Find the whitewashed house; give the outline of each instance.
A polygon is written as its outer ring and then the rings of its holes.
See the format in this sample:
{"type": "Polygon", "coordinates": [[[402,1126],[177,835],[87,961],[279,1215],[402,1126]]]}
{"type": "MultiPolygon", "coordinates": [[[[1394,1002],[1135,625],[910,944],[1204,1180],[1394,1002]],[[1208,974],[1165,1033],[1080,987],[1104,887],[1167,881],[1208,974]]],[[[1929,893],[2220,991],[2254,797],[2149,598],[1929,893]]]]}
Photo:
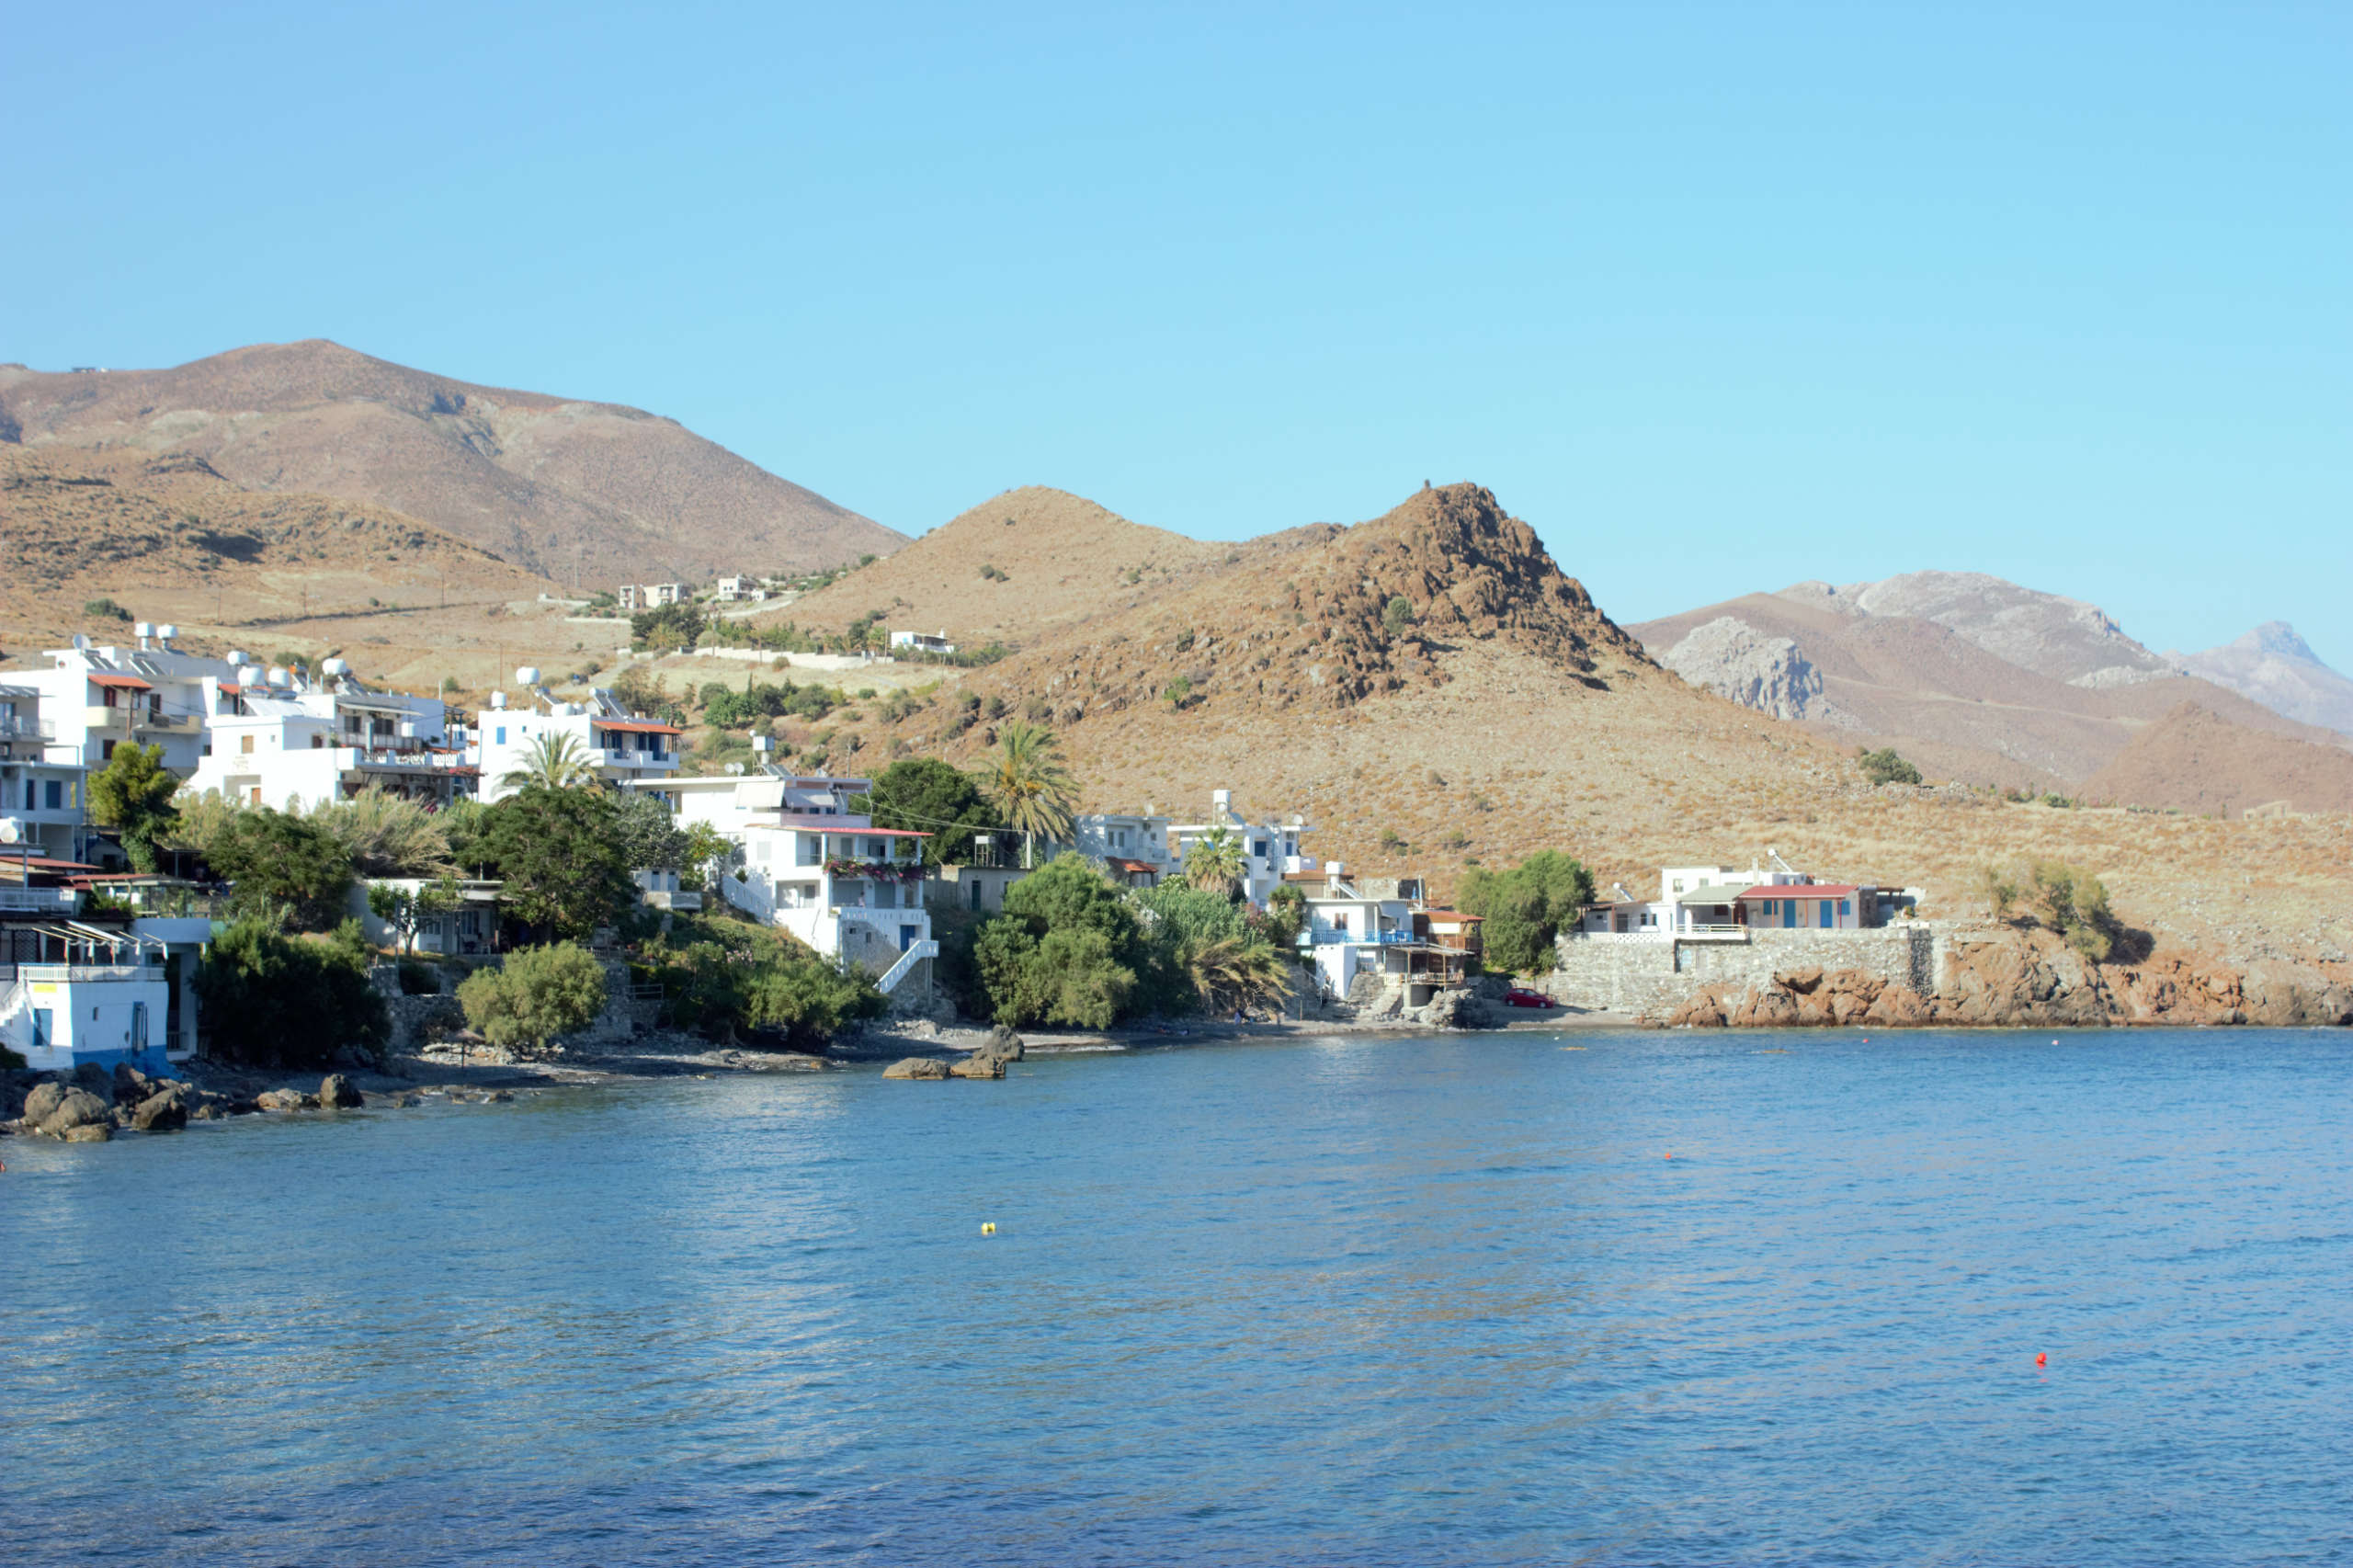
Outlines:
{"type": "Polygon", "coordinates": [[[1171,846],[1170,819],[1147,806],[1143,813],[1086,813],[1074,818],[1071,847],[1082,855],[1102,863],[1114,878],[1129,887],[1150,887],[1176,873],[1177,862],[1171,846]]]}
{"type": "Polygon", "coordinates": [[[207,682],[236,681],[234,663],[186,653],[171,646],[178,629],[168,625],[159,628],[138,622],[135,647],[93,646],[87,637],[76,636],[71,648],[47,651],[50,668],[8,673],[9,685],[35,689],[49,758],[102,767],[119,744],[133,742],[161,746],[163,766],[184,778],[197,770],[204,747],[207,682]]]}
{"type": "Polygon", "coordinates": [[[757,919],[782,928],[820,954],[867,968],[889,992],[938,953],[926,906],[921,832],[877,828],[865,808],[870,779],[766,771],[755,774],[673,779],[642,785],[669,800],[681,827],[707,822],[739,847],[738,861],[717,879],[720,894],[757,919]]]}
{"type": "Polygon", "coordinates": [[[61,862],[85,862],[91,851],[91,831],[86,824],[86,767],[76,759],[51,754],[54,724],[40,715],[40,691],[29,686],[0,685],[0,858],[39,857],[61,862]]]}
{"type": "Polygon", "coordinates": [[[106,927],[63,917],[36,923],[15,921],[0,927],[7,961],[0,964],[0,1044],[23,1054],[33,1071],[69,1072],[85,1062],[108,1068],[125,1062],[144,1072],[161,1074],[194,1054],[196,1043],[195,966],[211,927],[209,920],[140,919],[124,927],[106,927]]]}
{"type": "Polygon", "coordinates": [[[1170,824],[1166,830],[1172,847],[1172,869],[1182,872],[1185,856],[1191,846],[1222,828],[1238,841],[1244,855],[1244,894],[1251,903],[1260,905],[1287,875],[1314,872],[1314,863],[1302,854],[1302,840],[1313,828],[1296,812],[1288,817],[1253,824],[1233,805],[1233,790],[1222,789],[1212,791],[1212,809],[1206,822],[1170,824]]]}
{"type": "Polygon", "coordinates": [[[1893,912],[1917,901],[1919,889],[1884,890],[1874,885],[1818,882],[1768,850],[1765,862],[1744,869],[1716,865],[1663,867],[1658,897],[1641,900],[1618,884],[1609,898],[1586,905],[1571,935],[1684,940],[1745,940],[1758,929],[1851,930],[1881,926],[1893,912]]]}
{"type": "Polygon", "coordinates": [[[890,633],[889,647],[893,651],[946,655],[953,655],[957,651],[957,645],[949,641],[944,629],[937,634],[912,631],[894,631],[890,633]]]}
{"type": "Polygon", "coordinates": [[[202,682],[208,745],[187,788],[193,793],[214,793],[246,804],[309,810],[358,795],[371,787],[440,809],[475,792],[478,772],[462,731],[452,733],[444,702],[437,699],[370,690],[353,677],[344,660],[329,659],[316,683],[287,670],[244,665],[231,681],[207,676],[202,682]]]}
{"type": "Polygon", "coordinates": [[[526,707],[507,707],[506,692],[493,693],[492,707],[477,716],[472,760],[479,772],[481,799],[487,804],[514,792],[504,781],[509,774],[527,768],[538,739],[544,735],[568,737],[601,779],[619,788],[636,788],[674,778],[679,767],[679,727],[630,712],[608,690],[597,689],[588,702],[556,701],[538,683],[538,671],[528,666],[516,672],[528,695],[526,707]]]}

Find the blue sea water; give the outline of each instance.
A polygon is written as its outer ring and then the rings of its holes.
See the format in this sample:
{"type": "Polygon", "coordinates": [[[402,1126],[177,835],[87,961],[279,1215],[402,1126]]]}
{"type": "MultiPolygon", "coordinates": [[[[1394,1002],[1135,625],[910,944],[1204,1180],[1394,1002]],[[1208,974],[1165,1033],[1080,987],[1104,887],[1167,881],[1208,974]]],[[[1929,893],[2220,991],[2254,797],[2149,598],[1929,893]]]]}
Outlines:
{"type": "Polygon", "coordinates": [[[2353,1037],[2248,1030],[2064,1035],[1586,1034],[1337,1040],[1034,1058],[1000,1083],[886,1083],[874,1069],[554,1092],[514,1103],[243,1120],[100,1146],[0,1142],[0,1556],[15,1562],[653,1563],[2274,1563],[2353,1562],[2353,1037]]]}

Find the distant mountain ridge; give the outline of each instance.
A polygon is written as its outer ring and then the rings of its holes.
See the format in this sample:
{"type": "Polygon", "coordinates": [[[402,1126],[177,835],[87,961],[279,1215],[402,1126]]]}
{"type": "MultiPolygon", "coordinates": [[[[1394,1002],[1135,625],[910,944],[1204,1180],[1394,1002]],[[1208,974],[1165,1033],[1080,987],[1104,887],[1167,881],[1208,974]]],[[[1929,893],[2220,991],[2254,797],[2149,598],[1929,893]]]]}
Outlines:
{"type": "Polygon", "coordinates": [[[2195,674],[2299,721],[2353,735],[2353,681],[2324,663],[2290,624],[2275,620],[2262,625],[2226,644],[2192,655],[2171,654],[2195,674]]]}
{"type": "Polygon", "coordinates": [[[247,347],[168,369],[55,373],[0,366],[0,443],[195,452],[232,483],[252,491],[309,493],[385,506],[431,523],[533,573],[594,588],[628,581],[811,570],[897,549],[904,536],[767,472],[668,419],[622,405],[476,385],[371,358],[326,340],[247,347]]]}
{"type": "Polygon", "coordinates": [[[1777,597],[1851,615],[1915,618],[1941,625],[2001,659],[2052,679],[2092,688],[2126,685],[2180,673],[2179,662],[2157,654],[2128,636],[2103,610],[2086,602],[2029,589],[1986,574],[1924,571],[1841,587],[1813,581],[1781,590],[1777,597]]]}

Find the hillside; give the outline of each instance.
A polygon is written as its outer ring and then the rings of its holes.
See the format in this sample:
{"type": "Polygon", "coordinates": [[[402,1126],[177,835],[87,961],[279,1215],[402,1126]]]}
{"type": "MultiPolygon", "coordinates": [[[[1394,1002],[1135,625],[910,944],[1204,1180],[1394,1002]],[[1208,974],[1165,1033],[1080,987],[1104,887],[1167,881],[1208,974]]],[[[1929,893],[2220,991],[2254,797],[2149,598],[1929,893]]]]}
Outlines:
{"type": "Polygon", "coordinates": [[[1984,790],[1869,788],[1855,768],[1851,745],[1733,704],[1658,668],[1483,489],[1458,484],[1418,494],[1381,517],[1347,528],[1319,527],[1234,547],[1167,591],[1051,625],[1002,620],[1019,651],[995,665],[948,675],[948,685],[915,706],[858,703],[820,723],[779,722],[787,747],[870,771],[895,755],[929,754],[973,767],[1012,718],[1051,723],[1064,741],[1089,810],[1201,810],[1213,788],[1233,788],[1246,809],[1303,811],[1315,825],[1311,851],[1374,871],[1421,872],[1446,892],[1470,863],[1502,864],[1542,847],[1576,853],[1608,880],[1645,884],[1664,862],[1748,858],[1770,847],[1828,875],[1927,887],[1931,913],[1972,913],[1978,869],[2028,856],[2070,859],[2106,877],[2121,911],[2172,943],[2237,954],[2353,950],[2353,905],[2346,899],[2344,818],[2254,822],[2008,803],[1984,790]],[[1406,598],[1415,622],[1392,634],[1381,619],[1389,597],[1406,598]]]}
{"type": "Polygon", "coordinates": [[[1042,630],[1145,601],[1166,593],[1170,581],[1224,556],[1228,549],[1129,521],[1092,502],[1050,487],[1028,486],[1006,492],[936,528],[884,559],[760,620],[789,619],[809,628],[836,631],[870,613],[881,612],[890,628],[946,632],[952,641],[975,646],[995,640],[1031,637],[1042,630]]]}
{"type": "Polygon", "coordinates": [[[2042,790],[2075,790],[2120,754],[2137,732],[2188,700],[2246,729],[2325,743],[2332,737],[2211,683],[2188,675],[2123,635],[2095,608],[2022,589],[2005,595],[1997,580],[1953,574],[1919,574],[1844,590],[1810,583],[1772,594],[1754,594],[1631,628],[1660,662],[1694,683],[1854,745],[1893,745],[1936,778],[2042,790]]]}
{"type": "Polygon", "coordinates": [[[2189,671],[2290,718],[2346,734],[2353,734],[2353,681],[2322,662],[2291,626],[2276,620],[2260,626],[2229,643],[2191,655],[2175,655],[2189,671]]]}
{"type": "Polygon", "coordinates": [[[2251,807],[2276,803],[2302,812],[2353,812],[2353,752],[2251,730],[2233,724],[2193,704],[2183,703],[2156,723],[2142,730],[2115,759],[2085,784],[2086,794],[2096,799],[2126,801],[2219,816],[2237,816],[2251,807]]]}
{"type": "Polygon", "coordinates": [[[10,543],[16,567],[0,581],[0,627],[13,645],[60,640],[74,630],[119,636],[121,626],[81,613],[85,602],[109,597],[143,619],[223,630],[309,618],[380,618],[390,605],[431,605],[475,614],[518,597],[534,597],[550,585],[470,543],[381,506],[300,493],[258,494],[240,489],[192,454],[0,446],[0,530],[10,543]]]}
{"type": "Polygon", "coordinates": [[[592,588],[626,581],[812,570],[897,548],[904,537],[761,469],[666,419],[627,406],[478,386],[373,358],[325,340],[244,347],[170,369],[51,373],[0,366],[0,444],[191,452],[243,489],[313,494],[389,508],[438,526],[530,572],[592,588]]]}

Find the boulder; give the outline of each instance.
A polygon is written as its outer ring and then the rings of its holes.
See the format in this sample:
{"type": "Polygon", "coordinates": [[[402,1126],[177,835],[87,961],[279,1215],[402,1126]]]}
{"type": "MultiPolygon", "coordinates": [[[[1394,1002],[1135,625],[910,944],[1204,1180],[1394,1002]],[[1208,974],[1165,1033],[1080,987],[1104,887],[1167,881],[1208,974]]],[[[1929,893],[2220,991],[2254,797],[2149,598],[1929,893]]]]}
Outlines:
{"type": "Polygon", "coordinates": [[[176,1131],[185,1127],[189,1118],[189,1111],[183,1094],[175,1089],[157,1093],[140,1102],[132,1115],[132,1127],[143,1132],[176,1131]]]}
{"type": "Polygon", "coordinates": [[[486,1103],[513,1103],[515,1096],[512,1092],[505,1089],[495,1089],[484,1096],[486,1103]]]}
{"type": "Polygon", "coordinates": [[[102,1121],[96,1123],[78,1125],[69,1129],[60,1135],[63,1141],[76,1142],[110,1141],[113,1131],[111,1124],[102,1121]]]}
{"type": "Polygon", "coordinates": [[[1000,1023],[992,1028],[988,1036],[979,1051],[1009,1062],[1025,1060],[1026,1047],[1022,1038],[1010,1027],[1000,1023]]]}
{"type": "Polygon", "coordinates": [[[73,1085],[52,1080],[38,1084],[28,1092],[21,1113],[24,1120],[36,1129],[57,1110],[73,1085]]]}
{"type": "Polygon", "coordinates": [[[1862,1023],[1870,1027],[1915,1027],[1929,1022],[1929,1009],[1915,991],[1906,985],[1890,984],[1873,1000],[1862,1017],[1862,1023]]]}
{"type": "Polygon", "coordinates": [[[1774,983],[1792,993],[1802,995],[1811,995],[1822,983],[1824,973],[1822,966],[1814,965],[1774,974],[1774,983]]]}
{"type": "Polygon", "coordinates": [[[884,1071],[883,1076],[887,1079],[923,1080],[946,1080],[950,1074],[949,1065],[936,1059],[928,1058],[907,1058],[893,1063],[884,1071]]]}
{"type": "Polygon", "coordinates": [[[293,1089],[275,1089],[262,1093],[256,1102],[260,1109],[267,1111],[292,1111],[318,1108],[319,1103],[316,1096],[293,1089]]]}
{"type": "Polygon", "coordinates": [[[971,1056],[949,1064],[946,1071],[949,1076],[969,1079],[1002,1079],[1006,1074],[1006,1063],[1004,1059],[976,1051],[971,1056]]]}
{"type": "MultiPolygon", "coordinates": [[[[106,1100],[85,1087],[64,1087],[54,1107],[36,1124],[36,1131],[52,1137],[64,1137],[78,1128],[96,1126],[110,1133],[112,1106],[106,1100]]],[[[110,1092],[111,1081],[109,1076],[106,1081],[110,1092]]]]}
{"type": "Polygon", "coordinates": [[[365,1098],[344,1074],[331,1074],[323,1079],[316,1097],[319,1105],[327,1109],[358,1108],[365,1104],[365,1098]]]}
{"type": "Polygon", "coordinates": [[[127,1062],[117,1063],[111,1074],[111,1092],[114,1101],[119,1105],[136,1107],[155,1093],[155,1086],[146,1075],[127,1062]]]}
{"type": "Polygon", "coordinates": [[[76,1065],[71,1076],[71,1084],[94,1094],[112,1097],[115,1081],[112,1072],[93,1062],[83,1062],[76,1065]]]}

